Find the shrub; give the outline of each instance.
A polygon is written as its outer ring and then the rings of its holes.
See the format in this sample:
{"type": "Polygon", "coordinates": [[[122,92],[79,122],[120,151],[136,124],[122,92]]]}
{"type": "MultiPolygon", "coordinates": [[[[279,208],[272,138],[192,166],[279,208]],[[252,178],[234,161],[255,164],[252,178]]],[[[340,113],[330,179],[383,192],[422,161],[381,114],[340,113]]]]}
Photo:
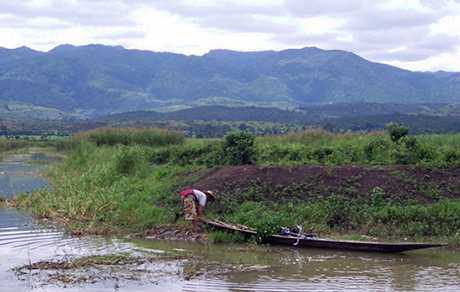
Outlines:
{"type": "Polygon", "coordinates": [[[388,142],[380,138],[378,139],[370,142],[365,146],[364,150],[365,158],[369,161],[382,162],[385,160],[381,159],[385,156],[383,154],[389,146],[388,142]]]}
{"type": "Polygon", "coordinates": [[[270,216],[269,215],[265,216],[262,216],[260,219],[256,229],[257,234],[256,232],[257,239],[259,242],[263,242],[267,237],[271,235],[276,234],[280,231],[281,226],[279,217],[278,219],[277,217],[279,216],[274,215],[270,216]]]}
{"type": "Polygon", "coordinates": [[[255,136],[251,133],[247,131],[237,131],[235,132],[231,132],[224,137],[222,144],[222,149],[224,157],[227,163],[231,165],[248,164],[252,163],[254,156],[254,144],[255,136]]]}
{"type": "Polygon", "coordinates": [[[319,162],[324,162],[328,161],[330,155],[332,155],[334,151],[333,149],[325,147],[319,147],[321,148],[317,148],[314,150],[312,152],[313,159],[319,162]]]}
{"type": "Polygon", "coordinates": [[[397,143],[401,142],[399,141],[408,134],[410,129],[409,127],[406,127],[401,124],[399,124],[391,122],[392,123],[387,124],[386,126],[390,134],[390,137],[393,142],[397,143]]]}
{"type": "Polygon", "coordinates": [[[445,161],[448,162],[458,162],[460,159],[460,153],[458,151],[454,150],[448,150],[445,154],[445,161]]]}

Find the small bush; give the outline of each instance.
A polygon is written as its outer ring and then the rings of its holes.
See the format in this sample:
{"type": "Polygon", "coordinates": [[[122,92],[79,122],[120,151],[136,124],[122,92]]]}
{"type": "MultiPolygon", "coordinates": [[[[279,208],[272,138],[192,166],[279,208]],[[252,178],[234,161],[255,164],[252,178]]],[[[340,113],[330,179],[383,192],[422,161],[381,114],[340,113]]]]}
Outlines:
{"type": "Polygon", "coordinates": [[[365,146],[364,151],[365,156],[366,160],[370,161],[379,162],[385,162],[384,157],[385,159],[384,153],[388,150],[389,146],[388,142],[380,138],[378,139],[370,142],[365,146]]]}
{"type": "Polygon", "coordinates": [[[224,137],[222,144],[222,149],[224,156],[224,158],[228,164],[233,165],[247,164],[251,164],[254,158],[254,144],[255,136],[251,133],[247,131],[240,131],[236,132],[231,132],[224,137]]]}
{"type": "Polygon", "coordinates": [[[460,153],[458,151],[454,150],[448,150],[445,154],[445,161],[448,162],[458,162],[460,159],[460,153]]]}
{"type": "Polygon", "coordinates": [[[374,187],[376,188],[372,189],[371,194],[370,205],[374,207],[382,207],[386,205],[385,198],[385,192],[382,188],[378,187],[374,187]]]}
{"type": "Polygon", "coordinates": [[[329,156],[333,154],[334,152],[334,150],[330,148],[324,147],[320,147],[322,148],[318,148],[312,151],[312,159],[318,162],[326,162],[329,160],[329,156]]]}
{"type": "Polygon", "coordinates": [[[256,234],[258,242],[263,242],[269,235],[278,234],[279,230],[280,232],[281,225],[277,216],[264,216],[260,219],[256,229],[257,235],[256,234]]]}
{"type": "Polygon", "coordinates": [[[396,143],[399,143],[402,138],[406,136],[409,132],[410,128],[408,127],[406,127],[401,124],[399,124],[391,122],[392,123],[387,124],[386,127],[388,130],[389,131],[391,140],[396,143]]]}

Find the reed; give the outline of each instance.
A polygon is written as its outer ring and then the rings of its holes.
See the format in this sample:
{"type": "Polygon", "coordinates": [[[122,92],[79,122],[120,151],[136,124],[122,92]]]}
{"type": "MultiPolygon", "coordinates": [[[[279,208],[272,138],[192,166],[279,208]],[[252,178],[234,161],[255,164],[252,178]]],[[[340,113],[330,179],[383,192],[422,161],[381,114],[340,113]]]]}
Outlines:
{"type": "Polygon", "coordinates": [[[4,152],[18,149],[27,147],[32,144],[27,141],[19,141],[8,139],[6,139],[0,138],[0,152],[4,152]]]}
{"type": "Polygon", "coordinates": [[[138,145],[157,146],[178,145],[183,144],[185,139],[182,133],[173,131],[164,130],[156,128],[145,128],[141,129],[131,128],[113,128],[103,127],[105,128],[100,128],[86,132],[80,132],[70,139],[69,143],[72,144],[77,142],[75,141],[88,140],[94,142],[99,146],[103,145],[107,145],[111,146],[119,144],[124,145],[138,145]]]}

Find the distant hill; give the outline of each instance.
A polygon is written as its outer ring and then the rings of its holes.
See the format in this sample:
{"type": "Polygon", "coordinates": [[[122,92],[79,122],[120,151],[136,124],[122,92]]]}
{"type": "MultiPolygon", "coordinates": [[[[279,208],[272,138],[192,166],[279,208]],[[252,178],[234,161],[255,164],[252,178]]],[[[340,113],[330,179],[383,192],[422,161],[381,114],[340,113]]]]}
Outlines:
{"type": "Polygon", "coordinates": [[[338,50],[323,50],[316,48],[293,49],[281,51],[243,52],[224,50],[214,50],[200,57],[169,53],[160,53],[97,45],[80,46],[61,45],[46,53],[34,51],[24,47],[13,50],[0,48],[0,100],[17,102],[32,106],[38,106],[80,115],[85,118],[95,118],[110,114],[141,110],[170,111],[211,105],[230,106],[258,106],[290,109],[313,105],[350,103],[403,104],[440,103],[447,104],[460,102],[460,85],[456,74],[430,73],[413,72],[382,64],[370,62],[352,53],[338,50]]]}
{"type": "Polygon", "coordinates": [[[172,112],[161,113],[153,111],[143,111],[127,112],[109,115],[103,118],[83,121],[76,120],[74,116],[63,116],[62,121],[51,121],[55,115],[62,116],[62,112],[42,109],[11,102],[5,104],[0,101],[0,135],[7,133],[12,137],[20,135],[31,135],[46,136],[52,133],[63,136],[71,135],[79,131],[85,131],[100,127],[157,127],[177,131],[182,131],[188,137],[220,138],[226,135],[229,131],[242,130],[248,130],[257,135],[269,135],[284,134],[294,131],[301,131],[311,128],[322,128],[334,132],[385,130],[387,124],[391,122],[400,123],[410,127],[410,135],[434,133],[460,133],[460,104],[443,105],[439,104],[409,104],[345,103],[341,104],[305,106],[301,109],[293,110],[283,110],[275,108],[259,107],[242,107],[208,106],[185,109],[172,112]],[[13,121],[8,118],[21,111],[26,114],[21,120],[13,121]],[[46,115],[41,117],[37,115],[46,115]]]}
{"type": "Polygon", "coordinates": [[[0,46],[0,63],[4,63],[13,60],[19,60],[29,58],[37,57],[44,54],[46,53],[38,52],[26,47],[21,47],[13,50],[2,48],[0,46]]]}
{"type": "Polygon", "coordinates": [[[320,120],[327,120],[337,118],[381,115],[402,114],[406,115],[410,114],[443,115],[449,115],[448,108],[459,108],[452,105],[448,106],[441,104],[414,104],[410,105],[398,104],[356,103],[342,103],[344,104],[307,106],[294,110],[283,110],[274,108],[254,107],[256,106],[245,107],[207,106],[180,110],[172,112],[162,113],[151,111],[139,111],[114,114],[107,116],[102,120],[111,121],[147,121],[170,120],[190,120],[239,122],[244,121],[269,122],[290,123],[302,125],[318,125],[320,120]]]}

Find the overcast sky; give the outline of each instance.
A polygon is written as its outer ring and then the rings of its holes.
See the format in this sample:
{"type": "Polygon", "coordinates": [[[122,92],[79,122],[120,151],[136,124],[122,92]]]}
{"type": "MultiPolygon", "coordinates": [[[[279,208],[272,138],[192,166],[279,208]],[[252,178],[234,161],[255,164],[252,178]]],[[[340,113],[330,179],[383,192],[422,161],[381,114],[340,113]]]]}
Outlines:
{"type": "Polygon", "coordinates": [[[92,44],[120,45],[128,49],[139,49],[160,52],[171,52],[189,55],[202,55],[213,49],[227,49],[243,51],[280,50],[313,46],[323,49],[338,49],[352,52],[370,61],[384,63],[415,71],[460,71],[460,0],[447,1],[439,0],[145,0],[0,0],[0,47],[13,48],[23,46],[42,51],[47,51],[61,44],[83,45],[92,44]]]}

